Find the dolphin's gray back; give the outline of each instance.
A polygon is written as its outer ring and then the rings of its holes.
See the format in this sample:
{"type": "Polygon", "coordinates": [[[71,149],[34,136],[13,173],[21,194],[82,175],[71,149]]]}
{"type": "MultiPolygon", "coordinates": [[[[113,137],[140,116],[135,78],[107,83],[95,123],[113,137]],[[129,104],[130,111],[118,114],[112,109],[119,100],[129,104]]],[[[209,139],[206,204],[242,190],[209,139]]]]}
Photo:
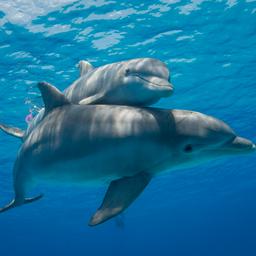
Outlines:
{"type": "Polygon", "coordinates": [[[65,88],[64,93],[68,100],[73,103],[77,103],[85,98],[89,97],[96,94],[101,91],[107,91],[109,87],[113,86],[116,82],[117,77],[116,75],[121,67],[123,63],[112,63],[114,64],[110,64],[97,68],[95,68],[84,75],[82,76],[66,89],[65,88]],[[113,72],[108,72],[111,70],[113,72]]]}
{"type": "Polygon", "coordinates": [[[58,108],[46,115],[32,131],[27,137],[22,147],[21,153],[35,159],[40,157],[41,161],[51,161],[59,157],[62,159],[69,158],[83,157],[94,152],[105,150],[116,145],[123,145],[127,142],[133,144],[139,148],[143,143],[147,146],[147,141],[154,143],[164,144],[168,141],[167,137],[174,125],[171,119],[170,111],[136,108],[124,106],[94,105],[71,105],[58,108]]]}

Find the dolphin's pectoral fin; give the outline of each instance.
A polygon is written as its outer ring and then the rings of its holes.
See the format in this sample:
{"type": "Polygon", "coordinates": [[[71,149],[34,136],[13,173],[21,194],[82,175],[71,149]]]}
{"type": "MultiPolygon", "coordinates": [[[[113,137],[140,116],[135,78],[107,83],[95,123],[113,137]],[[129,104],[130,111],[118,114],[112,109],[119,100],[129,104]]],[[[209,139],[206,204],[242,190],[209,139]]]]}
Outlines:
{"type": "Polygon", "coordinates": [[[125,221],[124,216],[122,213],[120,214],[114,218],[116,227],[122,229],[126,228],[125,227],[125,221]]]}
{"type": "Polygon", "coordinates": [[[93,69],[92,63],[91,65],[88,61],[86,61],[83,60],[79,62],[80,76],[86,75],[85,74],[93,69]]]}
{"type": "Polygon", "coordinates": [[[2,208],[0,208],[0,213],[7,211],[11,209],[22,205],[25,204],[31,203],[40,199],[44,196],[42,195],[41,195],[31,198],[27,198],[23,200],[25,201],[21,202],[19,202],[16,200],[15,199],[10,203],[4,207],[2,208]]]}
{"type": "Polygon", "coordinates": [[[4,124],[0,124],[0,129],[4,131],[6,133],[15,137],[20,138],[18,139],[23,139],[24,133],[24,131],[18,128],[5,125],[4,124]]]}
{"type": "Polygon", "coordinates": [[[89,105],[90,104],[97,104],[101,103],[101,100],[105,97],[105,93],[98,93],[98,94],[88,97],[80,101],[79,104],[89,105]]]}
{"type": "Polygon", "coordinates": [[[41,92],[45,107],[45,115],[51,111],[55,108],[70,104],[70,103],[63,93],[58,90],[57,88],[46,82],[39,82],[38,85],[38,87],[40,91],[41,92]]]}
{"type": "Polygon", "coordinates": [[[104,199],[101,206],[97,211],[92,217],[89,223],[90,226],[94,226],[104,222],[113,217],[119,214],[125,210],[139,195],[144,189],[151,180],[151,175],[142,171],[141,173],[131,177],[125,177],[111,182],[107,191],[104,199]]]}

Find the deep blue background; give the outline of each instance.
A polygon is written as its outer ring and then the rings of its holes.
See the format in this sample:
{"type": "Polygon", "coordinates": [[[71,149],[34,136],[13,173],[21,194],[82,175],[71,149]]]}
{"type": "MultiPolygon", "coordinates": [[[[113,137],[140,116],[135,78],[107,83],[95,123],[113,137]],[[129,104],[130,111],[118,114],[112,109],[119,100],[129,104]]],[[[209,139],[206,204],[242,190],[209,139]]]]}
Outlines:
{"type": "MultiPolygon", "coordinates": [[[[46,1],[9,0],[0,2],[0,121],[25,128],[25,117],[35,104],[41,104],[35,86],[37,81],[45,80],[62,89],[69,85],[78,77],[77,62],[82,59],[86,59],[96,66],[127,59],[141,57],[154,57],[166,62],[172,73],[172,81],[175,87],[175,93],[171,98],[161,101],[157,106],[169,108],[179,108],[200,111],[222,119],[228,123],[241,135],[256,141],[256,85],[255,81],[256,67],[256,2],[252,0],[242,1],[205,1],[201,0],[183,1],[176,0],[142,1],[93,0],[83,1],[62,0],[46,1]]],[[[52,187],[42,184],[37,190],[45,192],[45,198],[39,202],[16,209],[0,216],[0,255],[10,256],[23,255],[147,255],[234,256],[239,255],[256,256],[256,155],[248,155],[209,163],[199,167],[166,174],[154,180],[141,196],[125,213],[125,228],[118,228],[113,220],[92,229],[87,226],[88,219],[101,202],[105,188],[92,188],[52,187]]],[[[0,202],[2,206],[13,197],[12,184],[12,167],[20,142],[0,132],[0,202]]]]}

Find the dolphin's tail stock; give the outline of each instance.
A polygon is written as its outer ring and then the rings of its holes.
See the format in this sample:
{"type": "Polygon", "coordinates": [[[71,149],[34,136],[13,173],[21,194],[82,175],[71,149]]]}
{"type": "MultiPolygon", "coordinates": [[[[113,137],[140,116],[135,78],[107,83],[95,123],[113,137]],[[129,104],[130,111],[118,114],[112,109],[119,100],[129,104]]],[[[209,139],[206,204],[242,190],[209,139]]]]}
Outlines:
{"type": "Polygon", "coordinates": [[[15,199],[10,203],[2,208],[0,208],[0,213],[7,211],[11,209],[22,205],[25,204],[31,203],[40,199],[44,196],[42,195],[40,195],[32,198],[28,198],[24,199],[24,200],[21,204],[21,202],[18,203],[15,199]]]}
{"type": "Polygon", "coordinates": [[[22,140],[24,135],[24,131],[18,128],[5,125],[6,124],[1,124],[0,122],[0,129],[6,133],[10,135],[20,139],[22,140]]]}

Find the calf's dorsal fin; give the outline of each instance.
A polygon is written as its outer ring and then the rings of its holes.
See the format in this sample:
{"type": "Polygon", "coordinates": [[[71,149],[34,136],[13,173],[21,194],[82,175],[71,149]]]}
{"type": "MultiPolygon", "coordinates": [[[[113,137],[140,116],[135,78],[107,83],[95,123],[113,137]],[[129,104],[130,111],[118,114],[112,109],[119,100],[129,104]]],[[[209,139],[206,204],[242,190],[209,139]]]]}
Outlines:
{"type": "Polygon", "coordinates": [[[38,87],[40,91],[41,92],[45,107],[45,115],[51,111],[55,108],[70,104],[69,100],[66,98],[64,94],[55,87],[52,85],[46,82],[39,82],[38,85],[38,87]]]}
{"type": "Polygon", "coordinates": [[[80,75],[81,76],[85,75],[86,73],[93,69],[92,63],[91,65],[88,61],[82,60],[81,60],[78,65],[79,65],[80,75]]]}

